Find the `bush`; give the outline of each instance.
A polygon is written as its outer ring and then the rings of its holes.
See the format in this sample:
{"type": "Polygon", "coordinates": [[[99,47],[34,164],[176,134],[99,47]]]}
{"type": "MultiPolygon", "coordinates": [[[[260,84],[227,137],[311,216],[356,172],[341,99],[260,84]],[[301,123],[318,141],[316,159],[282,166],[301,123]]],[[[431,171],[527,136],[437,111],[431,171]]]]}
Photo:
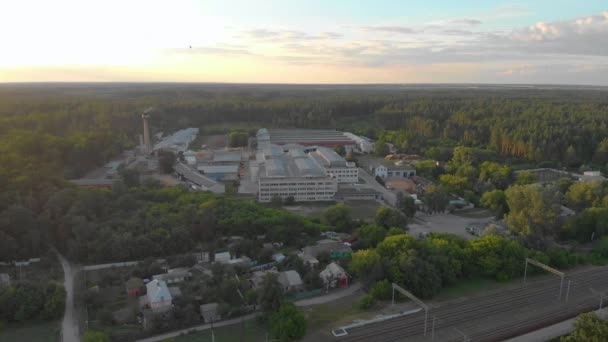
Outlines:
{"type": "Polygon", "coordinates": [[[375,304],[375,300],[373,296],[370,294],[366,294],[368,295],[363,296],[356,304],[359,309],[366,310],[370,308],[375,304]]]}
{"type": "Polygon", "coordinates": [[[389,281],[385,279],[376,283],[373,287],[370,293],[373,298],[377,300],[387,300],[392,298],[392,285],[389,281]]]}

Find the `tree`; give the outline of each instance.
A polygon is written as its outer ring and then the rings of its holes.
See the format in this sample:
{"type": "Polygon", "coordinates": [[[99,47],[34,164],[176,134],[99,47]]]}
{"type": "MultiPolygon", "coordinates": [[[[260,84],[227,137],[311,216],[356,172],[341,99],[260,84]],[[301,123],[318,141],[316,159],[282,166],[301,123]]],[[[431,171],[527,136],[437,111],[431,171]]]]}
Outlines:
{"type": "Polygon", "coordinates": [[[270,314],[268,322],[270,333],[273,339],[277,339],[280,341],[293,341],[302,338],[306,333],[307,324],[306,319],[303,313],[297,309],[293,303],[287,302],[282,304],[278,310],[270,314]]]}
{"type": "Polygon", "coordinates": [[[482,195],[481,200],[481,205],[486,208],[490,210],[495,214],[496,218],[502,218],[509,210],[505,193],[501,190],[496,189],[496,190],[486,192],[482,195]]]}
{"type": "Polygon", "coordinates": [[[533,173],[526,171],[524,171],[517,174],[515,182],[516,185],[524,185],[533,184],[537,182],[537,178],[533,173]]]}
{"type": "Polygon", "coordinates": [[[416,173],[419,175],[424,177],[437,179],[440,175],[442,171],[438,166],[436,160],[422,160],[415,163],[416,173]]]}
{"type": "Polygon", "coordinates": [[[389,154],[389,148],[385,140],[381,139],[378,139],[374,144],[374,153],[376,156],[383,157],[389,154]]]}
{"type": "Polygon", "coordinates": [[[397,197],[396,207],[408,218],[411,219],[415,216],[416,211],[416,207],[415,200],[410,196],[405,196],[402,192],[398,192],[397,197]]]}
{"type": "Polygon", "coordinates": [[[545,187],[539,184],[532,184],[530,185],[519,185],[513,186],[505,191],[507,204],[510,210],[506,216],[505,221],[512,232],[520,234],[523,236],[541,240],[554,235],[557,224],[557,218],[561,212],[561,201],[559,193],[555,187],[545,187]]]}
{"type": "Polygon", "coordinates": [[[567,165],[572,167],[577,166],[580,164],[580,159],[578,158],[578,154],[576,150],[573,145],[570,145],[566,150],[564,156],[564,161],[567,165]]]}
{"type": "Polygon", "coordinates": [[[575,210],[579,211],[586,208],[594,206],[600,206],[604,191],[602,184],[599,182],[578,182],[571,185],[566,193],[565,197],[569,207],[575,210]]]}
{"type": "Polygon", "coordinates": [[[608,321],[599,320],[595,312],[581,313],[574,324],[574,331],[569,335],[561,337],[560,341],[565,342],[599,342],[608,340],[608,321]]]}
{"type": "Polygon", "coordinates": [[[160,171],[165,174],[169,174],[173,172],[173,167],[176,161],[176,155],[173,153],[169,151],[163,151],[161,150],[158,155],[159,167],[160,171]]]}
{"type": "Polygon", "coordinates": [[[425,193],[423,196],[423,200],[425,204],[431,212],[443,212],[447,208],[449,201],[449,197],[447,193],[440,187],[432,186],[428,186],[425,193]]]}
{"type": "Polygon", "coordinates": [[[381,257],[375,249],[363,249],[353,253],[349,269],[352,274],[360,278],[363,282],[368,283],[375,280],[384,278],[384,274],[381,257]]]}
{"type": "Polygon", "coordinates": [[[479,180],[483,182],[487,182],[491,184],[497,189],[503,190],[507,188],[509,184],[511,177],[512,172],[511,168],[507,165],[502,165],[498,163],[488,161],[484,161],[480,166],[479,180]]]}
{"type": "Polygon", "coordinates": [[[377,209],[375,216],[375,221],[377,225],[385,228],[396,227],[405,227],[407,224],[407,219],[405,215],[401,212],[384,206],[377,209]]]}
{"type": "Polygon", "coordinates": [[[346,151],[343,145],[339,145],[335,147],[334,150],[337,154],[341,156],[345,156],[346,155],[346,151]]]}
{"type": "Polygon", "coordinates": [[[283,289],[281,285],[278,280],[278,275],[271,273],[267,273],[262,282],[260,290],[258,296],[259,301],[262,311],[267,315],[278,310],[283,302],[283,289]]]}
{"type": "Polygon", "coordinates": [[[281,207],[283,203],[283,201],[280,195],[276,194],[275,194],[271,197],[270,204],[273,207],[281,207]]]}
{"type": "Polygon", "coordinates": [[[110,340],[107,334],[101,331],[91,330],[87,330],[83,338],[83,342],[109,342],[110,340]]]}
{"type": "Polygon", "coordinates": [[[237,131],[233,131],[229,134],[228,141],[228,145],[231,147],[243,147],[247,146],[248,142],[248,134],[247,132],[237,131]]]}
{"type": "Polygon", "coordinates": [[[594,162],[599,164],[604,165],[608,163],[608,138],[604,138],[598,145],[594,154],[593,159],[594,162]]]}
{"type": "Polygon", "coordinates": [[[130,169],[124,168],[119,171],[119,174],[125,186],[130,187],[136,187],[140,186],[140,175],[139,171],[135,169],[130,169]]]}
{"type": "Polygon", "coordinates": [[[322,221],[328,225],[334,227],[337,231],[346,232],[352,230],[353,226],[351,215],[351,210],[347,206],[342,203],[337,203],[337,204],[329,208],[324,212],[322,217],[322,221]]]}
{"type": "Polygon", "coordinates": [[[359,247],[362,248],[367,248],[374,247],[385,238],[387,232],[385,228],[377,225],[368,224],[362,226],[358,229],[359,247]]]}
{"type": "Polygon", "coordinates": [[[450,193],[456,193],[462,195],[469,186],[469,182],[468,178],[449,174],[444,174],[440,176],[440,181],[441,187],[450,193]]]}
{"type": "Polygon", "coordinates": [[[285,205],[290,206],[295,204],[295,200],[294,196],[290,195],[285,198],[284,203],[285,205]]]}

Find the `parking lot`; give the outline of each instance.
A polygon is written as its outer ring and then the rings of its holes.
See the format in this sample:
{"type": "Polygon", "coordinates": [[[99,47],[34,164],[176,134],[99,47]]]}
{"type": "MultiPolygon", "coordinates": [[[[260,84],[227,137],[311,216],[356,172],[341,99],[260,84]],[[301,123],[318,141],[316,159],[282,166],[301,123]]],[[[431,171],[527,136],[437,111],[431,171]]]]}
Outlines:
{"type": "Polygon", "coordinates": [[[416,213],[415,222],[408,224],[411,236],[416,236],[432,232],[449,233],[468,239],[474,238],[475,236],[468,233],[465,229],[469,224],[484,224],[492,222],[494,220],[494,216],[488,211],[481,209],[475,209],[472,211],[465,211],[461,213],[451,214],[438,214],[430,215],[419,212],[416,213]]]}

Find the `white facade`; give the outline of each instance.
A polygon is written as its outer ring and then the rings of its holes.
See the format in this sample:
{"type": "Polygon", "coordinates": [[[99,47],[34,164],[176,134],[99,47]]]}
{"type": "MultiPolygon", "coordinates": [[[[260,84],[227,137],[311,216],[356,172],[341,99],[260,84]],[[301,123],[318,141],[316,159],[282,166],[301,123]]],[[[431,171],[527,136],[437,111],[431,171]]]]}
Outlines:
{"type": "Polygon", "coordinates": [[[359,179],[358,174],[358,168],[352,163],[348,163],[353,165],[351,167],[339,168],[326,168],[325,171],[328,176],[335,179],[340,183],[357,183],[359,179]]]}
{"type": "Polygon", "coordinates": [[[328,177],[310,178],[288,177],[290,178],[265,178],[261,177],[259,180],[259,187],[258,200],[261,202],[270,202],[273,196],[278,196],[284,199],[291,196],[297,201],[326,201],[333,199],[337,190],[337,181],[328,177]]]}
{"type": "MultiPolygon", "coordinates": [[[[371,153],[373,150],[373,145],[370,140],[369,140],[365,138],[361,137],[349,132],[345,132],[344,135],[355,142],[356,144],[357,149],[362,153],[371,153]]],[[[348,153],[349,149],[347,149],[348,153]]]]}
{"type": "Polygon", "coordinates": [[[374,176],[378,176],[382,178],[391,178],[395,177],[402,178],[408,178],[416,175],[416,170],[408,165],[404,164],[397,164],[387,163],[386,165],[382,164],[378,165],[372,169],[374,176]]]}
{"type": "Polygon", "coordinates": [[[386,166],[380,165],[374,169],[374,176],[378,176],[382,178],[387,178],[388,172],[388,170],[386,166]]]}

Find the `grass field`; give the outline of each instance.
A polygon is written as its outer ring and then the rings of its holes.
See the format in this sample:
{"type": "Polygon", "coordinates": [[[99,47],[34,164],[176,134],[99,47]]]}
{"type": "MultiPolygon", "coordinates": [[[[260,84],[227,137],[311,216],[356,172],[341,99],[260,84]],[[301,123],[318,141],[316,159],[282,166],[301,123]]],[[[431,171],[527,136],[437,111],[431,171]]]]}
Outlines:
{"type": "MultiPolygon", "coordinates": [[[[242,325],[238,324],[221,327],[214,329],[215,339],[216,342],[221,342],[262,341],[266,341],[266,333],[263,328],[258,325],[257,324],[254,319],[245,321],[245,328],[243,333],[242,325]]],[[[175,342],[212,342],[211,329],[199,332],[179,336],[175,338],[175,342]]]]}
{"type": "Polygon", "coordinates": [[[59,337],[60,325],[58,321],[47,322],[41,321],[43,322],[32,322],[13,324],[7,325],[0,334],[0,341],[17,341],[40,342],[55,342],[59,341],[59,337]]]}
{"type": "Polygon", "coordinates": [[[502,286],[506,286],[504,282],[499,282],[492,279],[478,278],[476,279],[466,280],[458,282],[456,285],[446,288],[442,289],[440,293],[434,299],[439,300],[451,299],[479,293],[479,292],[496,289],[502,286]]]}

